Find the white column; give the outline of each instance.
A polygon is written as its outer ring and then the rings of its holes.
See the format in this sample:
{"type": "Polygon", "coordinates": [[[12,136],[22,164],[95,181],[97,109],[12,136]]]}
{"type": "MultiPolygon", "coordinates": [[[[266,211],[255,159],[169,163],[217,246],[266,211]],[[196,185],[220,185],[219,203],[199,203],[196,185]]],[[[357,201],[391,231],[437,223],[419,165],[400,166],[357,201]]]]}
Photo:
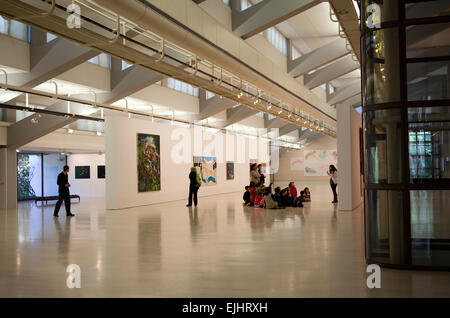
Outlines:
{"type": "Polygon", "coordinates": [[[339,210],[351,211],[358,207],[362,202],[363,197],[361,193],[362,180],[360,172],[360,160],[359,129],[361,126],[361,117],[351,105],[345,104],[339,104],[336,106],[337,112],[337,141],[338,163],[338,192],[339,210]]]}

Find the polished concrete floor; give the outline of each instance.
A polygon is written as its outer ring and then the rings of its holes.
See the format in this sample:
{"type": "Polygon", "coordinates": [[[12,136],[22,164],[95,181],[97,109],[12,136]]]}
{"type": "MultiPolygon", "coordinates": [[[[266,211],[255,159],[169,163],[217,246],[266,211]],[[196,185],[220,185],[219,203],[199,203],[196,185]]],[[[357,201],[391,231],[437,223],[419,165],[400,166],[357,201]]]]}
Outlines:
{"type": "Polygon", "coordinates": [[[63,212],[57,220],[52,217],[53,206],[37,207],[32,204],[20,204],[19,211],[0,211],[0,297],[450,297],[450,273],[381,269],[381,289],[371,290],[366,287],[366,270],[363,241],[363,217],[361,209],[350,212],[339,212],[332,203],[328,184],[324,182],[310,185],[313,201],[302,208],[291,208],[283,210],[270,210],[242,207],[242,193],[234,193],[202,198],[198,207],[190,209],[181,201],[117,211],[105,211],[103,199],[83,199],[80,204],[73,204],[74,218],[66,218],[63,212]],[[81,289],[69,289],[66,285],[68,264],[78,264],[81,269],[81,289]]]}

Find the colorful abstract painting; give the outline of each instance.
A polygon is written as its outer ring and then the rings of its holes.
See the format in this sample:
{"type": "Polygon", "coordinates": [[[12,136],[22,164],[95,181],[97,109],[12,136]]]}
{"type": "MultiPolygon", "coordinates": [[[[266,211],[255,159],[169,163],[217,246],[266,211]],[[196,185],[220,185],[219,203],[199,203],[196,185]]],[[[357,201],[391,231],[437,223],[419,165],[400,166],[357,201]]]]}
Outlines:
{"type": "Polygon", "coordinates": [[[292,157],[290,160],[290,165],[291,171],[303,171],[304,169],[304,162],[303,158],[297,157],[292,157]]]}
{"type": "Polygon", "coordinates": [[[213,185],[217,184],[217,162],[216,157],[204,157],[194,156],[193,158],[194,168],[195,166],[200,177],[202,182],[202,186],[206,186],[213,185]]]}
{"type": "Polygon", "coordinates": [[[75,166],[75,179],[90,179],[90,166],[75,166]]]}
{"type": "Polygon", "coordinates": [[[327,176],[327,172],[330,164],[334,164],[337,168],[337,150],[304,150],[304,176],[327,176]]]}
{"type": "Polygon", "coordinates": [[[227,162],[226,165],[226,174],[227,180],[234,180],[234,162],[227,162]]]}
{"type": "Polygon", "coordinates": [[[141,134],[137,133],[137,157],[138,161],[137,165],[138,173],[138,192],[142,192],[157,191],[161,190],[160,156],[160,136],[148,134],[141,134]]]}

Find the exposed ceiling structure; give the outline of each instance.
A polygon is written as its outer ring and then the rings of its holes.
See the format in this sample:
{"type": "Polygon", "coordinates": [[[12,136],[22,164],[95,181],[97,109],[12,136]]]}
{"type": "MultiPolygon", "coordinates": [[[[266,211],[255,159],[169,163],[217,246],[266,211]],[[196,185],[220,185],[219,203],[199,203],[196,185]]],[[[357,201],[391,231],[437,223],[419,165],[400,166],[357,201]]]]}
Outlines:
{"type": "MultiPolygon", "coordinates": [[[[239,123],[260,113],[265,113],[263,128],[280,128],[280,136],[296,143],[324,134],[335,135],[334,127],[320,118],[327,118],[313,109],[310,116],[295,111],[284,100],[258,87],[205,59],[201,61],[188,51],[160,38],[144,29],[121,17],[121,33],[116,32],[117,24],[111,11],[82,13],[87,22],[81,29],[69,29],[65,27],[67,13],[63,11],[72,1],[38,1],[28,0],[16,1],[0,0],[0,13],[6,17],[15,18],[44,30],[32,29],[30,48],[30,72],[1,66],[8,74],[8,84],[63,95],[69,95],[93,103],[102,103],[122,108],[155,114],[158,110],[163,114],[172,112],[173,116],[160,116],[187,122],[195,120],[214,124],[216,128],[225,128],[239,123]],[[141,98],[143,90],[154,87],[156,83],[167,77],[173,77],[201,88],[197,111],[171,109],[166,105],[148,104],[141,98]],[[64,76],[92,58],[97,56],[101,51],[113,56],[110,74],[110,88],[71,82],[70,77],[64,76]],[[58,35],[57,39],[47,43],[45,30],[58,35]],[[136,65],[122,71],[121,59],[136,65]],[[205,98],[205,91],[213,92],[215,96],[209,99],[205,98]]],[[[271,0],[253,1],[254,5],[243,11],[236,9],[240,1],[230,0],[233,32],[245,40],[274,25],[302,55],[293,60],[289,51],[286,62],[288,72],[307,88],[316,92],[326,83],[327,90],[319,92],[330,105],[350,101],[357,105],[359,73],[358,55],[353,42],[346,39],[346,35],[357,36],[348,26],[348,21],[358,16],[352,0],[341,0],[336,13],[331,10],[328,2],[313,0],[290,1],[284,0],[271,0]],[[347,14],[339,32],[338,18],[347,14]],[[328,90],[328,85],[333,85],[334,93],[328,90]]],[[[11,90],[0,97],[1,101],[23,104],[30,102],[41,105],[49,110],[66,112],[67,102],[40,96],[28,96],[11,90]]],[[[61,117],[56,119],[44,113],[40,120],[49,122],[43,130],[24,121],[16,123],[16,129],[29,129],[31,134],[38,136],[67,125],[74,125],[76,118],[61,117]]],[[[94,108],[74,102],[70,112],[100,118],[100,112],[88,113],[94,108]]],[[[94,5],[93,1],[74,1],[74,3],[94,5]]],[[[192,1],[201,6],[208,2],[221,0],[192,1]]],[[[100,4],[109,5],[104,1],[95,1],[100,4]]],[[[295,97],[288,97],[288,101],[295,101],[295,97]]],[[[283,91],[282,98],[290,95],[283,91]]],[[[266,82],[276,88],[273,84],[262,78],[266,82]]]]}

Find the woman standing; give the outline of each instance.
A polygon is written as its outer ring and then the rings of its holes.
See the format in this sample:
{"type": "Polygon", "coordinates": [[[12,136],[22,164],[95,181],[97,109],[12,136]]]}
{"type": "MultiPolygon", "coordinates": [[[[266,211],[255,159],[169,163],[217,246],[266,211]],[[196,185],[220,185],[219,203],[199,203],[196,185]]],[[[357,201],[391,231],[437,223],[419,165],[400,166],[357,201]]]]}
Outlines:
{"type": "Polygon", "coordinates": [[[197,197],[197,193],[201,183],[200,179],[197,174],[196,169],[195,167],[192,167],[190,172],[189,175],[190,184],[189,189],[189,195],[187,207],[191,207],[192,205],[192,196],[194,201],[194,204],[196,207],[198,202],[197,197]]]}
{"type": "Polygon", "coordinates": [[[257,170],[260,175],[260,182],[261,184],[265,184],[265,176],[262,169],[262,165],[260,164],[257,165],[257,170]]]}
{"type": "Polygon", "coordinates": [[[330,184],[333,194],[333,199],[332,203],[337,203],[338,201],[337,197],[337,193],[336,189],[338,184],[338,173],[336,168],[334,165],[330,165],[328,170],[327,173],[331,178],[330,179],[330,184]]]}
{"type": "Polygon", "coordinates": [[[258,171],[257,170],[257,166],[258,165],[254,164],[251,166],[250,177],[250,183],[252,182],[256,185],[260,183],[260,175],[258,171]]]}

